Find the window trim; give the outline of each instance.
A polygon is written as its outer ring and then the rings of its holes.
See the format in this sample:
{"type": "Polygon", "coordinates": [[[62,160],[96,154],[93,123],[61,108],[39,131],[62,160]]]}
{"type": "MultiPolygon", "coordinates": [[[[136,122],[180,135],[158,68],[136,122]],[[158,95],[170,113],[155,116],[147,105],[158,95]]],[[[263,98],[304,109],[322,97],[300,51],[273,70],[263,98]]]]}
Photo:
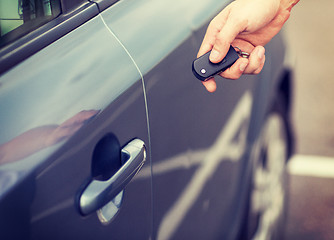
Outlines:
{"type": "Polygon", "coordinates": [[[120,0],[88,0],[97,4],[100,11],[101,12],[107,8],[111,6],[120,0]]]}
{"type": "MultiPolygon", "coordinates": [[[[68,33],[90,19],[99,14],[99,10],[96,4],[93,2],[86,1],[82,4],[74,9],[68,5],[61,5],[65,6],[63,13],[58,17],[48,22],[40,27],[16,40],[6,45],[0,49],[0,76],[10,69],[30,56],[68,33]]],[[[61,3],[66,2],[62,0],[61,3]]]]}
{"type": "Polygon", "coordinates": [[[35,18],[23,23],[19,26],[13,29],[7,33],[2,36],[1,37],[0,44],[0,48],[1,48],[16,40],[32,31],[45,24],[53,19],[57,18],[61,13],[61,9],[60,2],[59,2],[58,6],[54,6],[56,7],[55,12],[51,15],[53,16],[47,16],[39,17],[35,18]]]}

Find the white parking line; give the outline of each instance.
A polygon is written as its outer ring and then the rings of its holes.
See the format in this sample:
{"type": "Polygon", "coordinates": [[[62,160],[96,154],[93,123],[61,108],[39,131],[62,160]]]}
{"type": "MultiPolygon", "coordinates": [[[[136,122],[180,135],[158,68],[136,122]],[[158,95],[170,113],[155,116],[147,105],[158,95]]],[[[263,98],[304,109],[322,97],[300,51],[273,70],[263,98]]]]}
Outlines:
{"type": "Polygon", "coordinates": [[[326,178],[334,178],[334,157],[313,156],[305,155],[294,155],[290,160],[288,166],[289,173],[293,175],[308,176],[326,178]]]}

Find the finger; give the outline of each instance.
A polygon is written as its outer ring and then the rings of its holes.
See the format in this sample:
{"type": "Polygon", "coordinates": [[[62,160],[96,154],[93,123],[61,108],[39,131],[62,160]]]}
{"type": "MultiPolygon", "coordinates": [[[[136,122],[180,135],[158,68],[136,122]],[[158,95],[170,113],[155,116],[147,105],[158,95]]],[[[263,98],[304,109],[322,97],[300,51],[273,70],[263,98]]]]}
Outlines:
{"type": "Polygon", "coordinates": [[[217,86],[216,85],[215,79],[213,78],[209,78],[211,79],[207,79],[207,80],[202,82],[207,91],[212,92],[216,91],[217,86]]]}
{"type": "Polygon", "coordinates": [[[265,48],[262,46],[258,46],[254,48],[249,57],[249,62],[247,67],[244,72],[246,74],[255,74],[255,70],[256,71],[261,68],[262,69],[264,63],[263,61],[265,58],[265,48]]]}
{"type": "Polygon", "coordinates": [[[208,27],[202,43],[198,52],[197,57],[199,57],[211,50],[216,40],[216,37],[224,25],[226,21],[229,14],[229,9],[231,8],[227,7],[217,15],[210,23],[208,27]]]}
{"type": "Polygon", "coordinates": [[[244,58],[239,58],[232,66],[220,74],[220,76],[221,76],[228,79],[232,79],[234,80],[239,79],[244,72],[247,67],[249,62],[248,59],[244,58]]]}
{"type": "Polygon", "coordinates": [[[214,63],[217,63],[223,60],[223,59],[227,53],[231,44],[239,33],[245,30],[245,29],[247,25],[247,21],[245,21],[233,18],[234,17],[229,17],[225,24],[221,30],[216,37],[215,43],[214,43],[212,51],[210,55],[210,61],[214,63]]]}
{"type": "Polygon", "coordinates": [[[219,30],[214,25],[213,20],[209,25],[205,35],[203,39],[203,41],[198,52],[197,57],[199,57],[203,55],[212,49],[215,39],[215,37],[219,30]]]}
{"type": "Polygon", "coordinates": [[[216,18],[214,18],[210,23],[208,27],[202,43],[198,53],[197,56],[198,57],[199,57],[211,50],[215,42],[216,36],[219,32],[220,30],[220,26],[216,18]]]}
{"type": "Polygon", "coordinates": [[[262,70],[264,66],[265,62],[265,55],[264,57],[261,64],[259,68],[252,73],[254,74],[259,74],[262,70]]]}

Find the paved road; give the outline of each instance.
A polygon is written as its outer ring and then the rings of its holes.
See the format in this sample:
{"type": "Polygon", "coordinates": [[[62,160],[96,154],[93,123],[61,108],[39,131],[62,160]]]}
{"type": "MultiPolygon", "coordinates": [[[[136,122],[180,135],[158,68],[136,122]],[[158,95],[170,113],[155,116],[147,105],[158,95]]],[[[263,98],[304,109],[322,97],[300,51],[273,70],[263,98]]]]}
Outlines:
{"type": "Polygon", "coordinates": [[[334,17],[334,1],[330,0],[315,1],[307,0],[302,0],[294,9],[285,30],[290,49],[296,53],[296,76],[293,113],[293,119],[297,140],[297,153],[314,156],[330,156],[324,162],[321,157],[311,157],[313,165],[309,164],[310,157],[300,157],[291,176],[290,201],[286,235],[286,240],[334,240],[334,173],[320,174],[329,170],[334,171],[334,145],[334,66],[333,62],[334,50],[334,33],[333,29],[334,17]]]}
{"type": "Polygon", "coordinates": [[[289,194],[290,199],[289,204],[288,218],[286,232],[286,240],[334,240],[334,164],[334,158],[312,156],[298,155],[293,158],[289,165],[291,174],[290,181],[290,190],[289,194]]]}
{"type": "Polygon", "coordinates": [[[292,191],[290,191],[290,197],[291,201],[289,206],[290,210],[289,212],[286,233],[286,240],[334,240],[334,200],[333,202],[334,194],[334,179],[319,178],[315,177],[292,176],[291,181],[292,191]]]}

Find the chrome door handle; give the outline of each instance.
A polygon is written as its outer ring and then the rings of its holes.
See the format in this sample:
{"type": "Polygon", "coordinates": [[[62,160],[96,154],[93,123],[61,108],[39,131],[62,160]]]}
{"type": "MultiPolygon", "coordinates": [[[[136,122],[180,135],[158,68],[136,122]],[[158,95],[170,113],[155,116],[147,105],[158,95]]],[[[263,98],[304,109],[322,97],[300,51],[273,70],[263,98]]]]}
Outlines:
{"type": "Polygon", "coordinates": [[[106,181],[92,180],[84,190],[81,195],[79,199],[79,205],[80,211],[82,215],[87,215],[101,208],[113,199],[120,193],[136,174],[141,168],[144,164],[146,160],[146,152],[145,145],[143,141],[139,139],[134,139],[129,143],[121,150],[122,158],[126,158],[125,162],[122,166],[111,178],[106,181]]]}

